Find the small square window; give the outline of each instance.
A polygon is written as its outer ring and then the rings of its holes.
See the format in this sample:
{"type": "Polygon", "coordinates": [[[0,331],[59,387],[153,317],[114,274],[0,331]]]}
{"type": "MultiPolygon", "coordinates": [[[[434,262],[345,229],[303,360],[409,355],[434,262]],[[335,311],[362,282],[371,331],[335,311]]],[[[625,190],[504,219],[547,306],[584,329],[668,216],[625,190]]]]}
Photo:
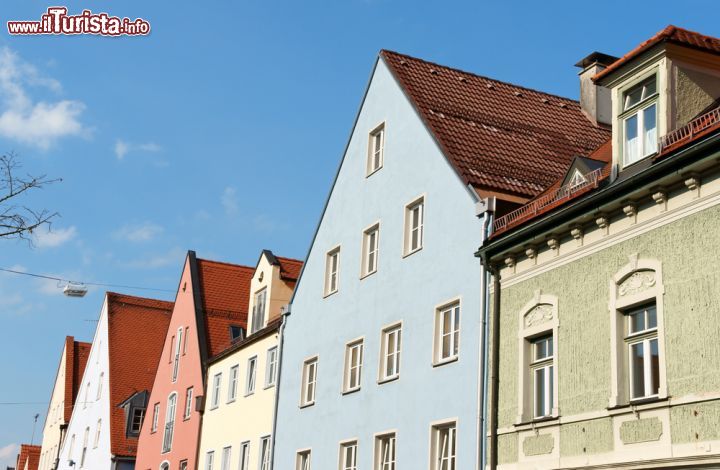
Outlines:
{"type": "Polygon", "coordinates": [[[401,325],[395,325],[382,331],[381,346],[381,352],[380,375],[379,380],[382,382],[394,379],[399,376],[400,368],[401,344],[401,325]]]}
{"type": "Polygon", "coordinates": [[[327,296],[338,291],[339,285],[339,274],[340,252],[340,248],[338,247],[327,253],[326,258],[325,283],[324,294],[327,296]]]}
{"type": "Polygon", "coordinates": [[[434,363],[439,364],[450,361],[457,358],[459,353],[460,327],[460,305],[458,301],[436,310],[434,348],[434,363]]]}
{"type": "Polygon", "coordinates": [[[317,378],[317,369],[318,359],[316,357],[307,360],[303,363],[302,376],[301,407],[308,406],[314,404],[315,398],[315,393],[317,378]]]}
{"type": "Polygon", "coordinates": [[[404,254],[408,255],[420,250],[423,246],[424,230],[424,198],[420,198],[406,206],[405,211],[404,247],[404,254]]]}
{"type": "Polygon", "coordinates": [[[379,251],[379,236],[380,228],[379,224],[376,224],[363,232],[362,270],[361,271],[361,276],[364,277],[374,273],[377,271],[379,251]]]}
{"type": "Polygon", "coordinates": [[[385,136],[385,126],[384,123],[370,132],[369,137],[366,173],[368,176],[380,169],[383,165],[385,136]]]}
{"type": "Polygon", "coordinates": [[[359,389],[361,384],[361,374],[363,359],[363,339],[347,344],[345,354],[345,368],[343,386],[343,392],[349,392],[354,391],[359,389]]]}
{"type": "Polygon", "coordinates": [[[140,433],[145,414],[145,408],[134,408],[133,411],[130,429],[130,434],[138,435],[140,433]]]}

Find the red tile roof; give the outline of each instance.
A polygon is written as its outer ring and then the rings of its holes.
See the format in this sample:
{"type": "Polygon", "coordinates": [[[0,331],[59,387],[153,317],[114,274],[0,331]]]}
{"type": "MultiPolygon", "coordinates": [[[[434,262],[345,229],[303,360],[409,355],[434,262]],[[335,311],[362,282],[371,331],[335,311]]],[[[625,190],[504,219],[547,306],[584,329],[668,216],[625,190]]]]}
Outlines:
{"type": "Polygon", "coordinates": [[[280,264],[281,274],[281,279],[288,281],[297,281],[300,275],[301,269],[302,271],[303,261],[295,259],[288,258],[276,256],[276,258],[280,264]]]}
{"type": "Polygon", "coordinates": [[[585,116],[576,101],[502,82],[389,51],[383,50],[380,54],[442,149],[445,155],[465,182],[480,189],[510,193],[524,197],[534,197],[563,176],[574,156],[588,154],[609,138],[610,129],[592,124],[585,116]]]}
{"type": "Polygon", "coordinates": [[[673,25],[669,25],[649,39],[645,41],[593,77],[593,81],[597,81],[609,75],[637,56],[656,45],[662,42],[667,42],[677,44],[699,50],[716,54],[720,54],[720,39],[677,27],[673,25]]]}
{"type": "Polygon", "coordinates": [[[254,268],[226,263],[201,259],[197,259],[199,280],[205,314],[205,324],[207,336],[208,352],[208,357],[214,356],[231,345],[230,326],[237,325],[247,328],[248,310],[251,280],[254,274],[254,268]]]}
{"type": "Polygon", "coordinates": [[[117,406],[135,393],[144,390],[151,391],[173,308],[172,302],[143,298],[107,292],[108,314],[109,381],[111,416],[110,428],[111,432],[111,452],[118,456],[134,456],[137,451],[137,438],[126,438],[125,411],[117,406]]]}
{"type": "Polygon", "coordinates": [[[21,444],[20,452],[18,456],[16,466],[17,470],[25,470],[25,466],[27,463],[27,470],[37,470],[39,465],[41,446],[21,444]]]}
{"type": "Polygon", "coordinates": [[[65,347],[66,361],[65,365],[64,422],[69,423],[75,401],[80,388],[83,375],[90,351],[91,343],[75,341],[73,336],[66,336],[65,347]]]}

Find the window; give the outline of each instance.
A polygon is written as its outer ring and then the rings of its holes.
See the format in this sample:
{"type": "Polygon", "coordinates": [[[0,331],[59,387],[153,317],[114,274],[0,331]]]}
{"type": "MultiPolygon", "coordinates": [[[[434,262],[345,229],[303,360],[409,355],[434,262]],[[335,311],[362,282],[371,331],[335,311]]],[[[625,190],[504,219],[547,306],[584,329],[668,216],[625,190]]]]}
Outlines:
{"type": "Polygon", "coordinates": [[[239,462],[240,462],[239,470],[250,470],[249,464],[250,446],[250,441],[246,441],[241,443],[240,452],[240,458],[239,462]]]}
{"type": "Polygon", "coordinates": [[[176,382],[178,373],[182,339],[183,331],[184,331],[183,327],[179,327],[177,333],[177,340],[175,346],[175,350],[173,363],[172,382],[176,382]]]}
{"type": "Polygon", "coordinates": [[[303,365],[302,377],[301,406],[308,406],[314,404],[315,398],[315,392],[317,376],[317,367],[318,359],[316,357],[306,360],[303,365]]]}
{"type": "Polygon", "coordinates": [[[381,350],[380,381],[387,381],[398,377],[400,369],[401,339],[401,325],[396,325],[385,329],[382,333],[381,350]]]}
{"type": "Polygon", "coordinates": [[[375,461],[374,470],[396,470],[396,435],[393,433],[376,437],[375,442],[375,461]]]}
{"type": "MultiPolygon", "coordinates": [[[[182,354],[185,355],[187,351],[187,345],[189,333],[189,327],[186,327],[185,330],[183,346],[182,354]]],[[[186,465],[188,464],[186,463],[188,462],[184,461],[186,465]]]]}
{"type": "Polygon", "coordinates": [[[88,382],[86,385],[85,394],[83,404],[83,408],[84,410],[87,406],[89,398],[89,392],[91,384],[88,382]]]}
{"type": "Polygon", "coordinates": [[[573,175],[569,181],[568,187],[569,186],[571,190],[587,182],[587,180],[585,176],[577,169],[576,168],[573,174],[573,175]]]}
{"type": "Polygon", "coordinates": [[[659,388],[659,358],[657,318],[657,313],[655,303],[628,311],[625,315],[627,327],[625,340],[628,350],[629,378],[630,400],[658,397],[659,388]]]}
{"type": "Polygon", "coordinates": [[[185,403],[184,414],[184,419],[186,419],[190,418],[192,410],[193,387],[189,387],[186,391],[185,403]]]}
{"type": "Polygon", "coordinates": [[[540,418],[552,415],[554,393],[553,374],[554,363],[553,338],[552,334],[537,338],[531,341],[532,361],[530,366],[533,379],[533,402],[534,418],[540,418]]]}
{"type": "Polygon", "coordinates": [[[130,426],[130,433],[138,435],[141,431],[142,424],[144,419],[145,412],[145,408],[133,408],[132,412],[132,416],[130,426]]]}
{"type": "Polygon", "coordinates": [[[370,132],[369,137],[368,149],[367,166],[366,171],[368,176],[381,168],[383,164],[384,142],[384,123],[370,132]]]}
{"type": "Polygon", "coordinates": [[[230,470],[231,449],[231,445],[223,448],[221,460],[221,470],[230,470]]]}
{"type": "Polygon", "coordinates": [[[219,373],[214,375],[213,379],[212,392],[211,405],[211,409],[214,409],[218,407],[219,401],[220,390],[221,382],[221,373],[219,373]]]}
{"type": "Polygon", "coordinates": [[[160,467],[160,470],[170,470],[170,466],[168,462],[166,461],[162,463],[160,467]]]}
{"type": "Polygon", "coordinates": [[[628,165],[640,160],[647,156],[657,152],[658,148],[657,121],[657,92],[656,77],[653,76],[625,92],[623,98],[622,118],[624,133],[624,164],[628,165]]]}
{"type": "Polygon", "coordinates": [[[74,433],[71,437],[70,444],[69,443],[68,459],[71,460],[72,460],[73,455],[73,451],[75,442],[75,435],[74,433]]]}
{"type": "Polygon", "coordinates": [[[257,370],[257,355],[248,360],[245,395],[249,395],[254,393],[255,389],[257,370]]]}
{"type": "Polygon", "coordinates": [[[424,202],[424,198],[420,198],[407,206],[405,210],[405,230],[404,253],[408,255],[420,250],[423,246],[424,202]]]}
{"type": "Polygon", "coordinates": [[[102,392],[103,382],[104,376],[104,372],[101,372],[99,376],[96,397],[96,401],[100,400],[102,392]]]}
{"type": "Polygon", "coordinates": [[[236,325],[232,325],[228,328],[230,328],[230,333],[231,341],[240,340],[244,339],[245,337],[245,330],[242,326],[236,325]]]}
{"type": "Polygon", "coordinates": [[[459,350],[460,330],[460,306],[459,302],[455,302],[436,309],[434,348],[434,364],[440,364],[449,361],[458,357],[459,350]]]}
{"type": "Polygon", "coordinates": [[[87,449],[89,433],[89,427],[86,427],[84,434],[83,446],[81,455],[80,464],[80,468],[84,468],[87,450],[87,449]]]}
{"type": "Polygon", "coordinates": [[[363,232],[362,265],[361,276],[367,276],[377,271],[379,248],[379,233],[380,229],[379,224],[376,224],[363,232]]]}
{"type": "Polygon", "coordinates": [[[171,338],[171,342],[170,344],[171,346],[168,353],[168,362],[169,364],[172,363],[173,356],[173,352],[175,348],[174,346],[175,344],[175,337],[174,334],[171,338]]]}
{"type": "Polygon", "coordinates": [[[351,441],[340,444],[340,461],[339,470],[357,470],[357,441],[351,441]]]}
{"type": "Polygon", "coordinates": [[[311,470],[311,451],[306,449],[305,451],[301,451],[297,453],[296,460],[296,470],[311,470]]]}
{"type": "Polygon", "coordinates": [[[334,293],[338,291],[339,283],[339,272],[340,252],[340,248],[338,247],[327,253],[326,258],[325,285],[325,294],[326,296],[334,293]]]}
{"type": "Polygon", "coordinates": [[[93,448],[97,448],[99,443],[100,438],[101,426],[101,419],[99,419],[97,423],[96,430],[96,432],[93,444],[93,448]]]}
{"type": "MultiPolygon", "coordinates": [[[[179,466],[179,470],[187,470],[188,466],[188,464],[187,460],[182,460],[184,461],[181,461],[179,466]]],[[[186,337],[187,339],[187,334],[186,337]]]]}
{"type": "Polygon", "coordinates": [[[260,445],[260,470],[270,470],[271,455],[270,442],[270,436],[266,436],[261,438],[260,445]]]}
{"type": "Polygon", "coordinates": [[[228,388],[228,396],[227,401],[231,402],[235,400],[237,395],[237,384],[239,372],[239,365],[234,365],[236,366],[231,367],[228,388]]]}
{"type": "Polygon", "coordinates": [[[432,438],[431,445],[431,470],[456,470],[456,424],[454,423],[433,426],[431,433],[432,438]]]}
{"type": "Polygon", "coordinates": [[[206,453],[205,466],[205,470],[213,470],[214,460],[214,451],[209,451],[206,453]]]}
{"type": "Polygon", "coordinates": [[[254,294],[254,299],[252,317],[252,325],[251,334],[256,332],[264,327],[266,304],[267,290],[268,289],[264,288],[260,291],[254,294]]]}
{"type": "Polygon", "coordinates": [[[269,349],[268,348],[266,362],[265,385],[266,388],[275,385],[276,381],[277,369],[277,346],[269,349]]]}
{"type": "Polygon", "coordinates": [[[346,392],[354,391],[359,389],[361,384],[361,373],[363,358],[363,340],[359,340],[346,345],[345,356],[345,368],[343,384],[343,391],[346,392]]]}
{"type": "Polygon", "coordinates": [[[151,432],[155,432],[157,431],[159,416],[159,409],[160,405],[159,402],[154,404],[153,411],[153,415],[151,427],[151,432]]]}
{"type": "Polygon", "coordinates": [[[172,448],[172,444],[174,429],[175,414],[176,408],[177,394],[173,392],[170,395],[168,399],[165,422],[162,451],[164,453],[170,452],[172,448]]]}

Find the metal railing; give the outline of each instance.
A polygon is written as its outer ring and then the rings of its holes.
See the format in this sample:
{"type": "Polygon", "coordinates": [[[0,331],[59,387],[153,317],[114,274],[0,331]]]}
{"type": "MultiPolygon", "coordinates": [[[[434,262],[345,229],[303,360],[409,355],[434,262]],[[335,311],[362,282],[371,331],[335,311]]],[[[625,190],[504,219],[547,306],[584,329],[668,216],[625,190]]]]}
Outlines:
{"type": "Polygon", "coordinates": [[[493,224],[493,232],[503,231],[516,223],[529,217],[537,214],[549,206],[563,201],[568,199],[573,195],[589,187],[597,186],[598,182],[610,171],[606,168],[599,168],[584,175],[585,181],[578,184],[567,184],[545,195],[540,197],[513,211],[495,220],[493,224]]]}
{"type": "Polygon", "coordinates": [[[660,153],[667,148],[683,141],[692,139],[694,136],[720,122],[720,108],[716,108],[704,114],[693,120],[684,126],[664,136],[660,140],[660,153]]]}

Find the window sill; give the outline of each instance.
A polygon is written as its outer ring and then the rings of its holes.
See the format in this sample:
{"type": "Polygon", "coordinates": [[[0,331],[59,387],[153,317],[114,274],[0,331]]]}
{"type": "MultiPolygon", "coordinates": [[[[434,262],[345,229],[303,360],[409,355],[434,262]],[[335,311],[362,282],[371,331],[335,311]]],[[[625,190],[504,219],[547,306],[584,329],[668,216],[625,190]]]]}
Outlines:
{"type": "Polygon", "coordinates": [[[263,389],[263,390],[267,390],[276,386],[274,385],[276,384],[272,383],[270,384],[266,384],[263,389]]]}
{"type": "Polygon", "coordinates": [[[670,397],[648,397],[650,398],[635,399],[623,404],[612,407],[608,407],[607,409],[610,415],[621,414],[629,411],[636,407],[642,410],[647,409],[651,409],[668,405],[670,397]]]}
{"type": "Polygon", "coordinates": [[[432,367],[438,367],[452,363],[457,362],[459,359],[459,355],[455,355],[450,357],[439,360],[432,363],[432,367]]]}
{"type": "Polygon", "coordinates": [[[183,419],[183,421],[189,421],[191,418],[191,416],[184,416],[183,419]]]}
{"type": "Polygon", "coordinates": [[[225,403],[227,404],[230,404],[235,402],[236,400],[236,398],[233,398],[229,400],[225,403]]]}
{"type": "Polygon", "coordinates": [[[373,170],[366,173],[366,179],[373,175],[383,168],[383,167],[381,164],[379,167],[373,170]]]}
{"type": "Polygon", "coordinates": [[[216,405],[214,406],[210,408],[209,407],[209,411],[211,411],[215,410],[219,408],[219,405],[216,405]]]}
{"type": "Polygon", "coordinates": [[[378,385],[380,385],[396,381],[399,379],[399,374],[391,376],[382,378],[377,380],[378,385]]]}
{"type": "Polygon", "coordinates": [[[309,407],[314,406],[315,402],[314,401],[298,405],[300,409],[308,408],[309,407]]]}
{"type": "Polygon", "coordinates": [[[244,394],[244,398],[250,397],[250,396],[254,395],[255,392],[253,391],[251,392],[247,392],[249,393],[244,394]]]}
{"type": "Polygon", "coordinates": [[[337,289],[331,292],[324,293],[323,298],[324,299],[329,297],[333,295],[338,293],[339,291],[339,289],[337,289]]]}
{"type": "Polygon", "coordinates": [[[422,251],[423,247],[422,246],[412,251],[405,252],[402,257],[403,259],[411,256],[414,254],[419,252],[422,251]]]}
{"type": "Polygon", "coordinates": [[[362,280],[371,276],[376,273],[377,273],[377,269],[376,269],[372,271],[367,273],[361,274],[360,279],[361,280],[362,280]]]}
{"type": "Polygon", "coordinates": [[[559,423],[560,415],[552,415],[539,418],[535,418],[531,420],[518,423],[515,423],[514,426],[519,430],[530,429],[536,426],[548,426],[559,423]]]}
{"type": "Polygon", "coordinates": [[[361,387],[359,386],[353,388],[344,390],[341,393],[343,396],[352,394],[361,390],[361,387]]]}

